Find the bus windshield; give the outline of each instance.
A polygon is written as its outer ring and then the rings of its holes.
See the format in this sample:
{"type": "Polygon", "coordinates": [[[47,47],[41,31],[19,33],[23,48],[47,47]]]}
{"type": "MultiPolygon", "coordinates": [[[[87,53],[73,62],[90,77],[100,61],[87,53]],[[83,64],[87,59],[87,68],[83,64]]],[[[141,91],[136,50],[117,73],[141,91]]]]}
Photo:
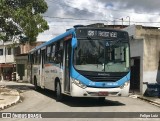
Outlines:
{"type": "Polygon", "coordinates": [[[129,46],[128,42],[126,42],[120,39],[115,40],[99,39],[93,39],[90,38],[86,39],[78,39],[78,42],[77,47],[74,52],[74,66],[77,70],[86,71],[105,72],[128,72],[129,70],[129,46]]]}

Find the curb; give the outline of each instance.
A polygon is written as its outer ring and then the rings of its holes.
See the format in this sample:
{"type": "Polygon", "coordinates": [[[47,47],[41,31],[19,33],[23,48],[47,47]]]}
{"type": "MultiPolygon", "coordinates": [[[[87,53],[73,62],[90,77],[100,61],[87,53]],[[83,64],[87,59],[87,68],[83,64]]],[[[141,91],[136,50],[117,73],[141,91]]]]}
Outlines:
{"type": "Polygon", "coordinates": [[[148,102],[152,104],[160,107],[160,102],[155,101],[145,98],[146,97],[137,96],[137,98],[148,102]]]}
{"type": "MultiPolygon", "coordinates": [[[[3,110],[16,104],[20,101],[20,93],[16,90],[15,90],[17,94],[16,99],[13,101],[9,101],[8,103],[4,104],[0,104],[0,110],[3,110]]],[[[16,95],[11,95],[14,96],[16,95]]]]}

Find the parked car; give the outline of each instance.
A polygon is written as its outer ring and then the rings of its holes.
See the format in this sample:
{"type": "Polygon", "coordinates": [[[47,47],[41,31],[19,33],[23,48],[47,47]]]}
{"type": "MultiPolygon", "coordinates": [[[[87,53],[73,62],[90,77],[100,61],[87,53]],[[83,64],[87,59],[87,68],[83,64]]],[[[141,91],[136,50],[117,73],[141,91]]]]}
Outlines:
{"type": "Polygon", "coordinates": [[[160,84],[156,83],[148,83],[147,86],[147,88],[145,92],[144,96],[155,97],[160,97],[160,84]]]}

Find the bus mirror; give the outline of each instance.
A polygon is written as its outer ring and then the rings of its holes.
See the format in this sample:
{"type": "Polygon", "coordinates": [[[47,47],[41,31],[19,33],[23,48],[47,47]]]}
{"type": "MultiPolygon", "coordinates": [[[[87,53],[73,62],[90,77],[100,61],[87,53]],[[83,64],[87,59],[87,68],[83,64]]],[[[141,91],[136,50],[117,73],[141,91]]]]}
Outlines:
{"type": "Polygon", "coordinates": [[[77,47],[77,39],[76,38],[72,38],[72,47],[75,48],[77,47]]]}

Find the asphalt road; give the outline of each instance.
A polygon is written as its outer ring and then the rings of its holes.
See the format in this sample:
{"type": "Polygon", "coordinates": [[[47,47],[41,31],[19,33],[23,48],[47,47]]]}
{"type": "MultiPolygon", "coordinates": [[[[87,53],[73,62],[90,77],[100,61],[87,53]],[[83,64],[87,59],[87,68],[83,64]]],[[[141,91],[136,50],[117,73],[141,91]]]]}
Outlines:
{"type": "Polygon", "coordinates": [[[156,120],[160,120],[156,118],[155,119],[147,118],[135,118],[137,119],[131,118],[132,119],[124,118],[119,119],[117,118],[98,118],[98,115],[93,116],[93,118],[89,117],[86,112],[111,112],[115,113],[120,112],[129,112],[129,114],[131,114],[130,112],[160,112],[160,108],[143,101],[139,99],[136,99],[128,97],[107,97],[105,102],[100,102],[95,98],[76,98],[68,97],[66,96],[64,101],[62,102],[57,102],[55,96],[53,92],[48,90],[43,90],[37,91],[33,90],[33,85],[29,84],[21,83],[17,83],[9,82],[11,83],[7,83],[8,87],[15,88],[21,93],[22,101],[22,102],[15,105],[0,112],[70,112],[74,117],[79,117],[80,114],[76,113],[75,115],[74,112],[84,112],[84,118],[63,118],[63,113],[62,114],[62,118],[56,118],[50,119],[52,118],[42,119],[1,119],[1,121],[4,120],[15,121],[38,120],[36,121],[45,120],[55,120],[72,121],[70,120],[78,121],[82,121],[80,120],[87,121],[99,121],[104,120],[102,121],[111,120],[119,121],[138,120],[148,120],[146,121],[152,120],[150,121],[156,120]]]}

